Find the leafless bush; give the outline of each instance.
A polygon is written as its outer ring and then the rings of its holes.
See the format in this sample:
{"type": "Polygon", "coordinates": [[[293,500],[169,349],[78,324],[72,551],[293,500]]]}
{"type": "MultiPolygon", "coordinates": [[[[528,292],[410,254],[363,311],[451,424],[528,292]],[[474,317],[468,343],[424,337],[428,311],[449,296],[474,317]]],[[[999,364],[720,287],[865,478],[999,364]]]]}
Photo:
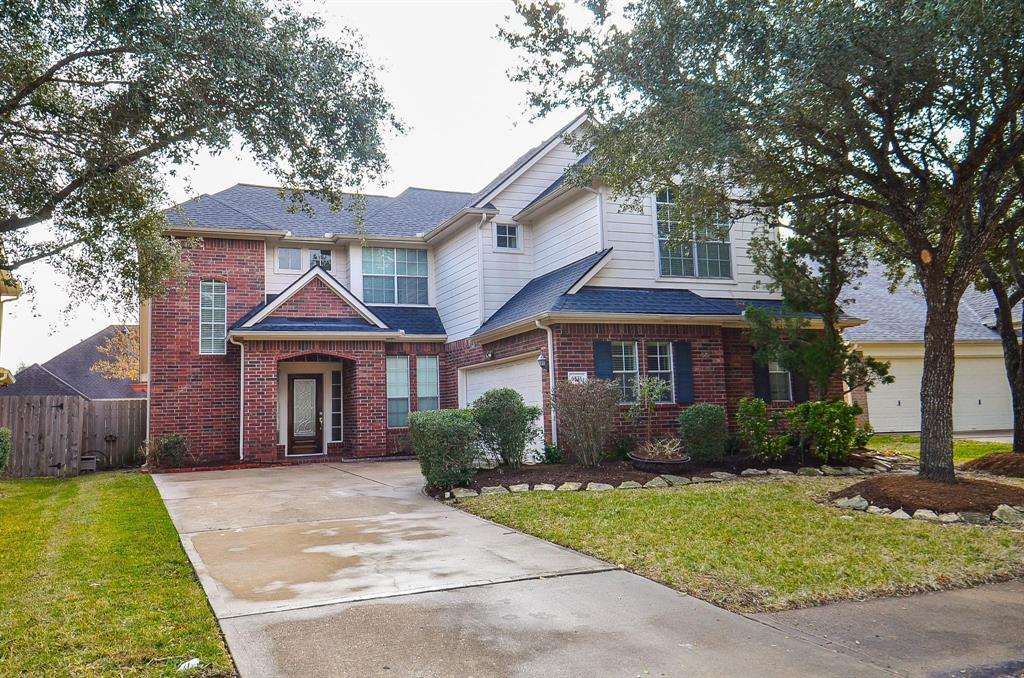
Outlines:
{"type": "Polygon", "coordinates": [[[607,449],[618,412],[618,389],[606,380],[595,379],[580,383],[564,381],[557,384],[555,398],[559,432],[559,443],[571,452],[578,464],[590,466],[599,465],[607,449]]]}

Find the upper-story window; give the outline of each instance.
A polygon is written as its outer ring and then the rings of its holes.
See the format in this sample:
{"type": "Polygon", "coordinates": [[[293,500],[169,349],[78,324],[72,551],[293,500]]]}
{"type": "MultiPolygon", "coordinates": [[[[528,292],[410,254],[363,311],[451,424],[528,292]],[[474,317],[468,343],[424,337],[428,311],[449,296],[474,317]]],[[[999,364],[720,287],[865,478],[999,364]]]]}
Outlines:
{"type": "Polygon", "coordinates": [[[302,270],[302,252],[301,248],[282,247],[277,249],[278,261],[278,270],[298,271],[302,270]]]}
{"type": "Polygon", "coordinates": [[[200,354],[226,354],[226,283],[218,280],[202,280],[200,284],[200,354]]]}
{"type": "Polygon", "coordinates": [[[363,263],[363,302],[370,304],[409,304],[426,305],[428,301],[428,271],[426,250],[395,248],[369,247],[362,249],[363,263]]]}
{"type": "Polygon", "coordinates": [[[669,189],[658,192],[656,200],[660,275],[668,277],[687,277],[728,279],[732,277],[729,232],[730,225],[728,219],[714,219],[703,228],[698,238],[688,241],[670,243],[671,236],[680,223],[673,212],[674,196],[673,190],[669,189]]]}
{"type": "Polygon", "coordinates": [[[518,224],[513,224],[495,223],[495,248],[503,250],[521,251],[522,245],[520,227],[518,224]]]}
{"type": "Polygon", "coordinates": [[[324,250],[310,250],[310,269],[318,265],[325,271],[331,271],[332,265],[332,251],[328,249],[324,250]]]}

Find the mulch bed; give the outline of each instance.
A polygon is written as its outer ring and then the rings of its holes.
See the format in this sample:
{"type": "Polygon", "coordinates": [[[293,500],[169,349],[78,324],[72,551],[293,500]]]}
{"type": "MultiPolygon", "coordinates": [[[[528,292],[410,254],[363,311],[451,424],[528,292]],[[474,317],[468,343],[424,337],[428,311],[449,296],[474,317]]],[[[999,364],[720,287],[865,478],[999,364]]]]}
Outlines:
{"type": "Polygon", "coordinates": [[[621,461],[605,461],[599,467],[593,468],[572,464],[525,465],[515,471],[503,468],[477,471],[469,487],[478,490],[485,486],[508,485],[526,483],[531,485],[545,483],[552,484],[557,486],[565,482],[579,482],[583,483],[594,482],[616,485],[629,480],[645,483],[657,475],[635,470],[629,462],[621,461]]]}
{"type": "Polygon", "coordinates": [[[873,505],[894,510],[902,508],[907,514],[922,508],[942,513],[969,511],[973,512],[990,513],[1002,504],[1015,505],[1024,505],[1024,488],[1000,484],[984,480],[967,479],[959,478],[952,484],[906,475],[874,477],[857,483],[830,495],[830,500],[859,495],[873,505]]]}
{"type": "Polygon", "coordinates": [[[983,456],[963,464],[961,468],[972,471],[979,471],[1011,477],[1024,477],[1024,453],[1012,452],[1008,453],[995,453],[983,456]]]}

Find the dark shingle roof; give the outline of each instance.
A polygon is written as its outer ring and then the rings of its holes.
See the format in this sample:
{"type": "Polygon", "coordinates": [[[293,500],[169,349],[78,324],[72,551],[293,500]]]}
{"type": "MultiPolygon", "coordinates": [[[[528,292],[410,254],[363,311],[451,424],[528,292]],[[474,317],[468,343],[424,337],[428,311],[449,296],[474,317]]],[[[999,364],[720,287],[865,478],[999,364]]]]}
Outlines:
{"type": "Polygon", "coordinates": [[[0,387],[0,396],[10,396],[31,395],[44,396],[48,395],[63,396],[82,395],[81,393],[39,364],[34,364],[17,372],[15,384],[0,387]]]}
{"type": "MultiPolygon", "coordinates": [[[[846,330],[843,335],[851,341],[866,342],[923,342],[926,313],[925,299],[917,283],[911,280],[902,282],[893,293],[889,292],[889,281],[885,274],[885,268],[881,263],[873,262],[868,268],[867,274],[858,281],[858,289],[844,290],[844,296],[852,299],[845,307],[852,315],[867,320],[866,324],[846,330]]],[[[999,341],[997,333],[984,324],[993,320],[991,309],[994,305],[994,298],[987,313],[983,308],[982,294],[992,295],[975,291],[961,301],[955,336],[956,341],[999,341]]]]}
{"type": "Polygon", "coordinates": [[[169,222],[177,226],[275,231],[289,231],[297,237],[322,237],[328,233],[339,235],[354,235],[362,231],[375,235],[411,237],[428,230],[461,209],[472,195],[467,193],[411,188],[394,197],[367,195],[361,197],[361,207],[355,198],[348,200],[342,210],[332,211],[329,205],[312,194],[306,194],[304,198],[313,215],[300,211],[289,211],[290,199],[281,197],[281,188],[238,184],[220,192],[195,198],[165,212],[169,222]]]}
{"type": "Polygon", "coordinates": [[[388,329],[380,328],[361,318],[348,317],[342,318],[300,318],[271,316],[246,329],[246,331],[273,332],[317,331],[326,332],[388,332],[388,329]]]}
{"type": "Polygon", "coordinates": [[[39,366],[35,365],[16,374],[16,383],[0,392],[4,395],[71,395],[63,387],[55,386],[52,378],[48,378],[35,368],[39,368],[87,398],[92,399],[125,399],[146,397],[131,387],[132,382],[126,379],[118,380],[109,379],[90,369],[96,361],[108,358],[97,350],[116,332],[134,330],[136,326],[111,325],[78,343],[39,366]],[[41,393],[33,389],[42,389],[41,393]]]}
{"type": "MultiPolygon", "coordinates": [[[[540,193],[529,203],[525,207],[520,210],[520,213],[524,212],[543,200],[548,196],[561,188],[565,183],[567,179],[567,175],[564,171],[559,177],[540,193]]],[[[591,163],[591,154],[587,152],[572,168],[583,167],[591,163]]]]}
{"type": "Polygon", "coordinates": [[[741,310],[734,301],[701,297],[690,290],[678,289],[619,288],[607,287],[584,287],[575,294],[565,294],[559,297],[550,310],[559,312],[616,313],[689,315],[739,315],[741,310]]]}
{"type": "Polygon", "coordinates": [[[446,331],[436,308],[430,307],[376,306],[368,306],[376,316],[392,329],[401,330],[410,335],[445,335],[446,331]]]}
{"type": "Polygon", "coordinates": [[[540,313],[551,310],[554,304],[594,266],[606,255],[610,252],[612,248],[607,248],[534,279],[529,282],[490,317],[473,335],[479,335],[520,321],[540,313]]]}

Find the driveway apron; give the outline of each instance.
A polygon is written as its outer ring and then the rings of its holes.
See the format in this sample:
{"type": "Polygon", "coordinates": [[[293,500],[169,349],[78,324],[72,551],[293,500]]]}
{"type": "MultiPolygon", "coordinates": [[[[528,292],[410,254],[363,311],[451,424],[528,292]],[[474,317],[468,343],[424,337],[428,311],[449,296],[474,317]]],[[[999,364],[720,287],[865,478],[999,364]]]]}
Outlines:
{"type": "Polygon", "coordinates": [[[864,657],[830,648],[805,636],[734,614],[621,570],[612,565],[472,516],[424,496],[418,465],[409,462],[304,465],[293,467],[155,475],[154,479],[223,630],[242,676],[828,676],[894,675],[864,657]]]}

